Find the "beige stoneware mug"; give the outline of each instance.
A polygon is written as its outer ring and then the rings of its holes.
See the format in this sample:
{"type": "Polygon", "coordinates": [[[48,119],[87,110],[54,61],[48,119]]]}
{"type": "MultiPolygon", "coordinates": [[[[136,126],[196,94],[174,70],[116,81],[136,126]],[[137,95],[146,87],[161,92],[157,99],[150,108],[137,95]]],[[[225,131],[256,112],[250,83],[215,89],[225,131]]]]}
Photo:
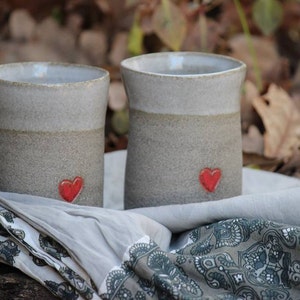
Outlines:
{"type": "Polygon", "coordinates": [[[77,204],[102,206],[103,196],[103,170],[104,130],[109,80],[109,73],[103,69],[88,66],[41,62],[30,62],[28,63],[16,63],[0,65],[0,190],[4,191],[29,194],[49,197],[77,204]]]}
{"type": "Polygon", "coordinates": [[[243,62],[224,56],[192,52],[166,52],[142,55],[124,60],[121,64],[122,77],[129,101],[130,111],[130,127],[125,179],[125,208],[189,203],[220,199],[240,195],[242,187],[242,161],[240,111],[240,90],[244,80],[246,67],[243,62]]]}

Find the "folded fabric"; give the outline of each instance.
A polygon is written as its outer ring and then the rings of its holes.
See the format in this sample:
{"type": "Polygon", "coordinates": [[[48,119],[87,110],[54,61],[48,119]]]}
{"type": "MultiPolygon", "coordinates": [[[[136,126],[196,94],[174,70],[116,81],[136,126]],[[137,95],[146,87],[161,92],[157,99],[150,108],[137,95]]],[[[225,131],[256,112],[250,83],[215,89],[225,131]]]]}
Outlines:
{"type": "MultiPolygon", "coordinates": [[[[300,299],[300,180],[267,172],[244,169],[244,195],[228,199],[201,203],[138,209],[127,211],[73,205],[56,200],[27,195],[0,192],[0,261],[13,265],[41,283],[61,299],[287,299],[300,299]]],[[[106,183],[106,196],[110,194],[108,182],[115,181],[110,178],[106,183]]],[[[106,197],[106,208],[109,204],[110,198],[106,197]]],[[[116,197],[122,201],[122,195],[116,197]]],[[[125,162],[122,154],[121,163],[125,162]]]]}

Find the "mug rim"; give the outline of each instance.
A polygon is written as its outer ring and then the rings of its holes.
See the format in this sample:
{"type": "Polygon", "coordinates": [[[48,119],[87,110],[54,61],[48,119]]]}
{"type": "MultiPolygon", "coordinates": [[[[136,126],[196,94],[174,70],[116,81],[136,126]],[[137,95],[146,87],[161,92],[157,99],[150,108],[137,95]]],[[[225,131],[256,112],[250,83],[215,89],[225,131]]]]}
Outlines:
{"type": "Polygon", "coordinates": [[[161,52],[149,53],[136,56],[125,59],[121,62],[121,69],[125,69],[142,74],[148,75],[165,77],[170,78],[191,78],[210,77],[214,77],[222,75],[229,74],[235,72],[239,72],[246,69],[246,64],[242,61],[232,57],[224,55],[209,53],[189,51],[177,51],[173,52],[161,52]],[[212,72],[203,73],[177,74],[171,74],[160,72],[151,71],[137,67],[137,61],[144,59],[163,59],[171,56],[178,57],[186,57],[191,56],[201,58],[213,58],[220,61],[233,63],[233,67],[218,71],[212,72]]]}
{"type": "Polygon", "coordinates": [[[33,87],[38,88],[36,87],[47,88],[57,88],[62,87],[83,85],[94,82],[105,80],[109,77],[109,72],[105,69],[100,67],[82,64],[76,64],[63,62],[39,61],[30,61],[26,62],[16,62],[10,63],[0,64],[0,83],[9,85],[25,87],[33,87]],[[22,66],[27,67],[38,65],[53,68],[57,67],[61,67],[65,69],[70,68],[69,72],[73,68],[91,70],[99,73],[94,78],[75,81],[67,81],[59,83],[41,83],[18,80],[10,80],[3,78],[6,76],[1,76],[1,74],[4,70],[6,68],[10,69],[22,66]]]}

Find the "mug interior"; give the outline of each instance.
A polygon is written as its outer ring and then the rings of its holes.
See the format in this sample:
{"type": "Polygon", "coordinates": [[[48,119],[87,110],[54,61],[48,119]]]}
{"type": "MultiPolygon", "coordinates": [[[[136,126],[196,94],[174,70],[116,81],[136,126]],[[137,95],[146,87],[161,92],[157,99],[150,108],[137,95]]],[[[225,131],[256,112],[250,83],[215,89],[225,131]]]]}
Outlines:
{"type": "Polygon", "coordinates": [[[55,85],[73,83],[84,82],[92,80],[98,79],[107,75],[106,71],[99,68],[86,66],[77,65],[61,64],[50,63],[36,62],[30,63],[19,63],[5,64],[0,66],[0,80],[2,80],[17,83],[23,83],[43,85],[55,85]]]}
{"type": "Polygon", "coordinates": [[[227,71],[241,68],[244,64],[237,60],[225,56],[209,54],[189,52],[166,52],[164,53],[147,54],[127,59],[122,62],[122,67],[135,71],[145,73],[151,73],[161,75],[187,76],[200,75],[205,75],[215,73],[221,73],[227,71]]]}

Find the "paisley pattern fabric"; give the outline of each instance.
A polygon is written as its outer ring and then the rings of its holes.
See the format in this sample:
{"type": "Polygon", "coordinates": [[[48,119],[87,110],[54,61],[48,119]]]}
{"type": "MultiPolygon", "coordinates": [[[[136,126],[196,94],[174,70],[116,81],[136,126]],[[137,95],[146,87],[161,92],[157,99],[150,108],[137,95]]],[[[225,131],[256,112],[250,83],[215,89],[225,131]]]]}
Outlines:
{"type": "Polygon", "coordinates": [[[40,233],[28,224],[18,217],[12,212],[0,207],[0,262],[5,263],[18,268],[23,271],[30,270],[30,275],[47,288],[54,294],[62,299],[67,299],[71,300],[80,299],[100,299],[91,286],[91,282],[87,275],[72,261],[64,247],[52,238],[44,235],[40,233]],[[78,274],[79,272],[86,278],[83,278],[78,274]]]}
{"type": "Polygon", "coordinates": [[[181,248],[168,252],[164,252],[150,239],[146,237],[137,242],[128,249],[124,263],[117,269],[112,270],[108,275],[104,284],[107,292],[100,295],[104,299],[222,299],[258,299],[271,300],[280,299],[293,300],[300,299],[300,228],[280,224],[260,219],[250,219],[236,218],[222,221],[197,228],[187,233],[186,242],[181,248]]]}
{"type": "Polygon", "coordinates": [[[163,249],[150,237],[146,235],[127,247],[121,263],[110,270],[98,289],[88,274],[77,264],[63,245],[53,237],[40,232],[13,212],[1,206],[0,211],[0,261],[18,268],[23,271],[30,270],[30,274],[54,294],[62,299],[117,299],[122,300],[131,299],[135,300],[158,299],[197,299],[294,300],[300,300],[300,227],[287,225],[256,218],[237,218],[224,220],[198,227],[186,232],[173,234],[169,250],[163,249]]]}

